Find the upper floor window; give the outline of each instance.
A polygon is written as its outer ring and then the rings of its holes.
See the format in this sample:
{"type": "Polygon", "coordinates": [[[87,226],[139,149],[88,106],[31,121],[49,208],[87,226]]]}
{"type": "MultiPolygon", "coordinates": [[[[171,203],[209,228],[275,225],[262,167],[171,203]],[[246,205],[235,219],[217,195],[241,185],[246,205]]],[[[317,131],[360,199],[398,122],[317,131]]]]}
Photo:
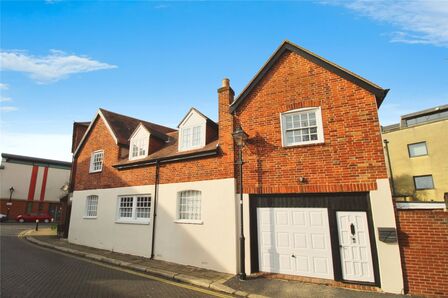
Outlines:
{"type": "Polygon", "coordinates": [[[133,223],[131,222],[140,223],[149,223],[150,219],[151,203],[151,195],[131,195],[129,196],[120,196],[118,199],[118,211],[117,220],[120,222],[124,222],[133,223]]]}
{"type": "Polygon", "coordinates": [[[177,205],[177,222],[197,223],[201,223],[201,192],[194,190],[188,190],[184,191],[178,192],[177,205]]]}
{"type": "Polygon", "coordinates": [[[426,142],[419,142],[421,143],[408,144],[408,147],[409,157],[414,157],[423,156],[428,154],[427,149],[426,142]]]}
{"type": "Polygon", "coordinates": [[[148,146],[148,139],[150,139],[146,137],[144,138],[132,139],[131,142],[131,159],[135,159],[147,156],[148,146]]]}
{"type": "Polygon", "coordinates": [[[90,161],[90,173],[97,172],[101,172],[102,170],[103,163],[104,151],[103,150],[99,150],[92,153],[90,161]]]}
{"type": "Polygon", "coordinates": [[[188,150],[197,148],[202,147],[203,144],[202,139],[203,138],[202,131],[202,125],[197,125],[199,126],[187,127],[183,127],[181,130],[181,150],[188,150]]]}
{"type": "Polygon", "coordinates": [[[432,175],[425,175],[421,176],[415,176],[413,177],[416,191],[417,190],[432,189],[434,188],[434,184],[432,175]]]}
{"type": "Polygon", "coordinates": [[[132,160],[143,158],[149,155],[149,147],[150,133],[148,129],[141,122],[137,127],[132,134],[130,138],[129,159],[132,160]]]}
{"type": "Polygon", "coordinates": [[[323,143],[324,141],[321,113],[320,107],[316,108],[307,108],[285,112],[281,114],[282,139],[284,146],[289,146],[310,144],[317,143],[323,143]]]}
{"type": "Polygon", "coordinates": [[[94,195],[91,195],[86,198],[86,202],[85,217],[89,218],[93,218],[97,217],[97,216],[98,196],[94,195]]]}

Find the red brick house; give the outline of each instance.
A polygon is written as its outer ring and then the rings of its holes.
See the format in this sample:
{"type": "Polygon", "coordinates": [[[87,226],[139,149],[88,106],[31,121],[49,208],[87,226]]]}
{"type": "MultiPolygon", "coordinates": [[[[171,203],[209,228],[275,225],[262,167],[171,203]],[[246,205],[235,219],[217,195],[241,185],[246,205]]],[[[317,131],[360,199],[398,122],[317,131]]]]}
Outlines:
{"type": "Polygon", "coordinates": [[[388,91],[363,78],[286,40],[275,52],[237,98],[226,78],[218,91],[218,123],[192,108],[174,129],[100,109],[90,124],[74,124],[74,161],[72,177],[73,199],[69,241],[81,244],[232,273],[240,272],[238,247],[239,229],[239,202],[238,171],[235,167],[237,151],[231,134],[240,126],[248,136],[243,152],[243,194],[246,268],[249,273],[263,272],[297,277],[322,283],[374,288],[396,293],[402,292],[403,284],[399,248],[396,239],[394,212],[384,159],[377,111],[388,91]]]}

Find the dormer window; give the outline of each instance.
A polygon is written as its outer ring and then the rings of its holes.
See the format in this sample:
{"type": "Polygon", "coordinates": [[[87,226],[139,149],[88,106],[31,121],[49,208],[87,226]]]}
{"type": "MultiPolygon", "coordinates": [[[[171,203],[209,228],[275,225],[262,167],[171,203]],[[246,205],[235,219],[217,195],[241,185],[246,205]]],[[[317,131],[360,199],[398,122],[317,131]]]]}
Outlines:
{"type": "Polygon", "coordinates": [[[181,149],[184,150],[188,150],[197,148],[202,147],[201,141],[202,139],[202,126],[196,126],[192,127],[185,127],[181,129],[182,140],[181,149]]]}
{"type": "Polygon", "coordinates": [[[147,156],[148,144],[148,139],[150,138],[140,138],[138,139],[133,139],[131,142],[131,159],[135,159],[147,156]]]}
{"type": "Polygon", "coordinates": [[[178,127],[179,127],[179,151],[186,151],[201,148],[205,146],[206,142],[206,128],[207,118],[195,109],[191,109],[189,112],[181,122],[178,127]]]}
{"type": "Polygon", "coordinates": [[[132,135],[130,139],[129,158],[131,160],[139,159],[148,156],[149,145],[150,133],[147,128],[144,127],[144,125],[140,124],[136,129],[132,135]]]}

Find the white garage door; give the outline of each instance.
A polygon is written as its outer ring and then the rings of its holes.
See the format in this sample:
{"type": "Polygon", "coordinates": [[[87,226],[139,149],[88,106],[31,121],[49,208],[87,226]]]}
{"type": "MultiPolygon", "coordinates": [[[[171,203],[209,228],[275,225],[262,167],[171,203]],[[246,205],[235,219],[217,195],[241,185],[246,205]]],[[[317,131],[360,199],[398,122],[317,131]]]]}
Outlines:
{"type": "Polygon", "coordinates": [[[323,208],[257,208],[258,228],[259,262],[259,271],[330,279],[334,279],[329,228],[327,209],[323,208]]]}

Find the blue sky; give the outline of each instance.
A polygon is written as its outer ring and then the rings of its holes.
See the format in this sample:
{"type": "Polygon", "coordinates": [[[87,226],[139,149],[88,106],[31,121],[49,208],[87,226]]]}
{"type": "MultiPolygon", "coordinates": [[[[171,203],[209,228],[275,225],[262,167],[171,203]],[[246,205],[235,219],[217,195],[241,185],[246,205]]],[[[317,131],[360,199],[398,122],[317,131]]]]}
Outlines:
{"type": "Polygon", "coordinates": [[[223,77],[229,77],[237,95],[283,40],[288,39],[382,86],[391,90],[380,110],[380,118],[383,124],[398,122],[401,114],[448,103],[448,1],[368,1],[364,0],[342,1],[258,2],[202,2],[98,1],[53,1],[1,1],[1,66],[0,89],[1,95],[0,152],[4,152],[59,159],[70,160],[71,132],[73,121],[90,121],[99,107],[154,122],[175,127],[190,107],[194,106],[213,119],[217,117],[217,90],[223,77]]]}

